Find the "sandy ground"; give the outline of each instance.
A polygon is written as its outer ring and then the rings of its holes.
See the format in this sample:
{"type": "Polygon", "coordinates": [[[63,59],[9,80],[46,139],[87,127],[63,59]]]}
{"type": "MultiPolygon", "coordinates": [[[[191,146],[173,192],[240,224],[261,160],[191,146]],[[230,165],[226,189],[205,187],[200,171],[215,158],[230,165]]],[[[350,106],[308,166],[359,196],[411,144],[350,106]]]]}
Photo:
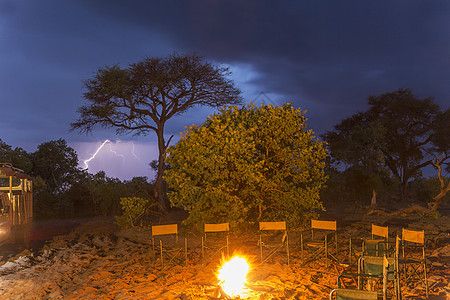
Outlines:
{"type": "MultiPolygon", "coordinates": [[[[217,271],[220,265],[219,259],[214,259],[205,266],[201,265],[197,237],[191,235],[189,241],[190,256],[186,266],[169,266],[162,271],[157,259],[158,253],[152,250],[150,229],[146,228],[138,230],[119,230],[112,221],[98,220],[82,224],[69,234],[57,237],[34,253],[26,250],[0,263],[0,299],[216,299],[218,286],[217,271]]],[[[251,262],[246,293],[242,298],[249,299],[327,299],[331,290],[336,287],[336,279],[339,272],[355,270],[342,264],[330,263],[327,267],[323,264],[310,264],[304,267],[301,263],[296,231],[291,231],[290,236],[290,244],[291,260],[289,265],[285,264],[284,258],[278,256],[264,264],[259,264],[259,249],[257,245],[257,236],[249,233],[231,237],[231,249],[239,249],[251,262]]],[[[407,216],[392,218],[381,216],[366,216],[357,220],[350,216],[338,222],[341,254],[344,260],[349,236],[368,236],[370,232],[370,224],[389,225],[390,230],[398,230],[407,223],[411,229],[424,227],[428,235],[427,252],[430,299],[450,299],[450,236],[450,221],[448,217],[430,220],[426,220],[417,216],[407,216]]],[[[423,286],[415,282],[403,288],[403,299],[425,299],[425,291],[423,286]]]]}

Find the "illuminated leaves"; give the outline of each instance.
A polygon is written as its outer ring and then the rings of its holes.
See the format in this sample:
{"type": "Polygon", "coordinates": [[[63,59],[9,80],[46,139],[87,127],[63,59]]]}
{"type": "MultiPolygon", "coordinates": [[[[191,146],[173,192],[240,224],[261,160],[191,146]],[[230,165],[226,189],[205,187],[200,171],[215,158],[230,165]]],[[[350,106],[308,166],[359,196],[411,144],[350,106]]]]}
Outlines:
{"type": "Polygon", "coordinates": [[[241,108],[233,107],[222,108],[219,113],[211,116],[200,126],[191,126],[183,134],[178,144],[168,148],[167,161],[171,167],[166,173],[165,177],[172,192],[168,195],[174,205],[185,207],[190,213],[188,222],[194,223],[227,221],[235,224],[282,219],[294,225],[300,223],[303,217],[312,210],[322,208],[319,199],[319,192],[323,187],[325,180],[323,169],[325,165],[324,160],[327,155],[322,143],[315,139],[312,131],[306,129],[306,119],[302,110],[293,108],[291,104],[285,104],[281,107],[250,104],[241,108]]]}

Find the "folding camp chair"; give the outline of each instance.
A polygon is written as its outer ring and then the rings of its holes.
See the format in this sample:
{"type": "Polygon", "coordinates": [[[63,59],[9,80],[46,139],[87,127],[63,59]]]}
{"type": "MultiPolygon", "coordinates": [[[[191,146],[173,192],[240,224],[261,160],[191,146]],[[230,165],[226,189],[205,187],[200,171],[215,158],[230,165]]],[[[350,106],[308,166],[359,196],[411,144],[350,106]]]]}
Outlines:
{"type": "Polygon", "coordinates": [[[405,285],[414,278],[417,278],[424,284],[426,291],[427,298],[429,293],[428,289],[428,285],[426,265],[425,244],[425,240],[424,231],[419,231],[409,230],[402,228],[402,257],[399,262],[404,266],[405,285]],[[422,266],[423,278],[420,274],[420,270],[422,266]]]}
{"type": "Polygon", "coordinates": [[[222,253],[228,257],[229,257],[229,223],[221,223],[219,224],[204,224],[204,234],[202,237],[202,260],[204,266],[211,261],[217,254],[222,253]]]}
{"type": "Polygon", "coordinates": [[[350,237],[349,242],[349,263],[351,264],[356,263],[361,255],[366,254],[366,255],[381,256],[387,252],[392,250],[389,249],[388,232],[388,227],[379,226],[372,224],[371,237],[370,239],[362,238],[357,239],[360,243],[361,250],[358,250],[355,246],[355,238],[350,237]]]}
{"type": "Polygon", "coordinates": [[[381,268],[381,275],[377,274],[351,273],[341,273],[338,277],[337,284],[337,288],[331,291],[329,298],[330,300],[334,299],[339,300],[377,300],[381,296],[385,300],[387,299],[387,287],[386,289],[388,274],[389,276],[389,263],[386,257],[381,257],[382,261],[381,268]],[[351,288],[346,288],[343,286],[342,279],[345,277],[358,277],[358,284],[364,279],[371,279],[382,280],[382,288],[380,292],[375,289],[371,290],[363,290],[360,286],[351,288]]]}
{"type": "Polygon", "coordinates": [[[303,237],[303,231],[300,236],[301,250],[301,254],[302,264],[306,265],[308,263],[317,260],[324,262],[328,267],[328,257],[339,263],[338,257],[338,245],[337,228],[336,221],[329,221],[311,220],[311,241],[305,241],[303,237]],[[334,256],[330,251],[329,242],[332,238],[334,234],[336,252],[334,256]],[[306,259],[304,254],[305,250],[310,251],[310,255],[306,259]],[[318,235],[318,233],[322,233],[322,235],[318,235]],[[322,253],[324,257],[320,257],[322,253]]]}
{"type": "MultiPolygon", "coordinates": [[[[184,238],[184,245],[179,243],[178,230],[178,224],[170,224],[168,225],[160,225],[152,226],[152,242],[153,252],[156,253],[155,251],[159,251],[159,258],[161,269],[165,269],[167,267],[171,265],[178,265],[187,264],[187,237],[184,238]],[[184,253],[184,258],[182,257],[184,253]]],[[[157,263],[158,259],[155,259],[155,268],[157,267],[157,263]]]]}
{"type": "MultiPolygon", "coordinates": [[[[400,241],[397,236],[396,240],[394,253],[392,257],[387,257],[386,253],[382,256],[372,256],[363,254],[358,261],[358,274],[364,274],[374,276],[374,278],[383,278],[383,287],[384,293],[386,293],[387,285],[388,283],[392,283],[392,287],[395,295],[397,299],[401,298],[400,286],[399,269],[399,259],[398,261],[399,253],[399,247],[400,241]],[[387,267],[388,273],[386,278],[384,272],[387,267]]],[[[361,289],[362,285],[360,278],[358,278],[358,288],[361,289]]]]}
{"type": "Polygon", "coordinates": [[[259,234],[260,232],[259,240],[260,250],[261,264],[267,261],[278,252],[282,252],[285,247],[286,251],[287,263],[289,265],[290,261],[289,252],[289,243],[288,234],[285,221],[279,222],[259,222],[259,234]],[[270,231],[276,231],[278,235],[270,236],[270,231]],[[280,239],[280,232],[282,235],[280,239]]]}

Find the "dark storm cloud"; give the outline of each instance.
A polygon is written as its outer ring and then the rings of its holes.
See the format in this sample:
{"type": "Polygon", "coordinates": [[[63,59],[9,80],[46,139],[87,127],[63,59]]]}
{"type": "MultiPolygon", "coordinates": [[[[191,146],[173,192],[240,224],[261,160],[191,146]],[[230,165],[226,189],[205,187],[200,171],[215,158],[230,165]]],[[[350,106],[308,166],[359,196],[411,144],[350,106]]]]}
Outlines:
{"type": "MultiPolygon", "coordinates": [[[[268,104],[290,102],[308,111],[308,125],[319,134],[331,129],[334,124],[356,112],[367,108],[367,97],[403,88],[411,88],[418,97],[434,96],[441,105],[448,107],[450,95],[450,1],[318,1],[209,0],[195,1],[180,0],[162,1],[126,1],[0,0],[0,100],[2,111],[0,122],[0,138],[12,146],[27,147],[29,152],[42,142],[62,138],[74,143],[98,142],[105,139],[114,139],[114,131],[100,129],[88,136],[68,132],[69,124],[77,119],[76,109],[82,105],[82,81],[90,78],[99,67],[118,63],[124,66],[142,59],[146,56],[164,56],[175,51],[179,53],[194,52],[213,62],[228,64],[233,71],[233,78],[243,91],[245,98],[268,104]]],[[[183,130],[184,126],[202,122],[212,110],[196,109],[168,122],[166,138],[183,130]]],[[[131,136],[123,136],[122,141],[135,139],[131,136]]],[[[150,135],[147,140],[154,142],[156,136],[150,135]]]]}
{"type": "Polygon", "coordinates": [[[291,101],[310,110],[310,119],[320,131],[332,128],[328,118],[333,115],[336,122],[359,109],[365,109],[366,97],[403,88],[410,88],[421,97],[434,96],[440,104],[447,103],[449,95],[450,64],[449,60],[450,46],[450,2],[445,1],[267,1],[150,1],[134,2],[125,9],[122,1],[113,1],[106,7],[90,1],[85,2],[91,9],[104,16],[138,28],[152,28],[164,33],[180,50],[195,51],[219,62],[251,64],[260,75],[253,83],[263,90],[283,95],[283,101],[291,101]]]}

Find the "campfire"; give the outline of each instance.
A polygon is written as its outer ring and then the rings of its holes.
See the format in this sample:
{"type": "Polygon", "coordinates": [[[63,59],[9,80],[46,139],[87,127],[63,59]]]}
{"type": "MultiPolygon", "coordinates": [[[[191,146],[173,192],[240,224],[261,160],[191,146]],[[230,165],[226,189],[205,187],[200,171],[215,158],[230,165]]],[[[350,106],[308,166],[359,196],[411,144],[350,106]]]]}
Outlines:
{"type": "Polygon", "coordinates": [[[241,256],[235,256],[228,261],[224,262],[218,272],[219,286],[219,293],[220,298],[228,299],[235,298],[242,298],[245,293],[246,276],[250,268],[249,264],[245,258],[241,256]]]}

